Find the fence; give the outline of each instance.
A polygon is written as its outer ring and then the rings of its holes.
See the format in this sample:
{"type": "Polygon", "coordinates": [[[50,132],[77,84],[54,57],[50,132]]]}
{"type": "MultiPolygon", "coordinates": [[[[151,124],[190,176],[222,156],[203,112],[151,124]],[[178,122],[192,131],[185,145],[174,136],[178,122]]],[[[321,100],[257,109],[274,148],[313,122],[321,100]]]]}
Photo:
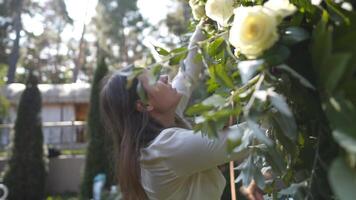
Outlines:
{"type": "MultiPolygon", "coordinates": [[[[44,138],[44,144],[52,148],[59,149],[59,150],[66,149],[83,149],[86,145],[86,138],[85,134],[86,122],[84,121],[61,121],[59,122],[43,122],[42,127],[44,138]]],[[[10,143],[11,139],[11,131],[15,124],[0,124],[0,134],[1,132],[0,141],[0,149],[3,150],[7,148],[10,143]]]]}
{"type": "MultiPolygon", "coordinates": [[[[67,156],[68,155],[57,156],[49,155],[54,153],[52,152],[48,152],[49,159],[48,166],[48,173],[46,183],[46,193],[49,194],[78,193],[79,191],[81,179],[85,164],[85,155],[67,156]]],[[[44,137],[44,144],[46,145],[51,149],[55,149],[60,151],[71,150],[82,150],[86,148],[87,142],[85,135],[86,123],[85,121],[63,121],[59,122],[43,122],[42,126],[44,137]],[[55,134],[54,138],[51,134],[55,134]]],[[[5,151],[8,149],[11,139],[11,131],[15,124],[0,124],[1,143],[0,147],[0,151],[5,151]]],[[[0,172],[3,171],[8,160],[8,157],[0,157],[0,172]]]]}

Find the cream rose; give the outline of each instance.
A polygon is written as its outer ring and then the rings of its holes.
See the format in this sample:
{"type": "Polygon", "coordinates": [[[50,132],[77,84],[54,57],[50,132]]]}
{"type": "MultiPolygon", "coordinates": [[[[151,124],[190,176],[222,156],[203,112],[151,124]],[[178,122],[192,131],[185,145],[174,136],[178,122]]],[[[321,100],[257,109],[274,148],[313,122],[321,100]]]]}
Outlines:
{"type": "Polygon", "coordinates": [[[199,20],[205,16],[205,7],[204,3],[198,0],[189,0],[189,4],[192,10],[192,13],[195,20],[199,20]]]}
{"type": "Polygon", "coordinates": [[[210,18],[215,21],[222,26],[226,27],[228,25],[228,21],[233,14],[233,10],[234,10],[233,6],[234,2],[233,0],[207,0],[205,7],[206,15],[210,18]]]}
{"type": "Polygon", "coordinates": [[[262,54],[264,50],[270,48],[278,40],[279,36],[277,31],[277,27],[278,23],[276,17],[271,10],[268,9],[261,6],[255,6],[251,7],[239,7],[234,10],[235,14],[233,24],[230,30],[229,36],[229,40],[232,45],[236,48],[236,50],[245,55],[249,58],[255,58],[262,54]]]}
{"type": "Polygon", "coordinates": [[[320,4],[322,0],[311,0],[311,2],[312,4],[317,6],[320,5],[320,4]]]}
{"type": "Polygon", "coordinates": [[[294,13],[297,9],[294,5],[289,2],[289,0],[269,0],[264,4],[264,8],[265,7],[272,10],[273,11],[280,17],[281,17],[281,19],[290,15],[294,13]]]}

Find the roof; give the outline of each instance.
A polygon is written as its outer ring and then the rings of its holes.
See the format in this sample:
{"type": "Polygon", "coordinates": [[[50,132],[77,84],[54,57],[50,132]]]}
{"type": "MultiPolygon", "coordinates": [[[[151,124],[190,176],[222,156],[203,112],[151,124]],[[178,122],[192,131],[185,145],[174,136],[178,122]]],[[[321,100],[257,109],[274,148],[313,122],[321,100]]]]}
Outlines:
{"type": "MultiPolygon", "coordinates": [[[[71,83],[69,84],[38,84],[38,87],[41,92],[42,96],[42,102],[45,103],[88,103],[90,96],[90,83],[71,83]]],[[[22,93],[25,89],[25,85],[20,83],[11,83],[13,84],[4,85],[1,89],[1,93],[5,95],[10,102],[14,104],[18,104],[22,93]]]]}

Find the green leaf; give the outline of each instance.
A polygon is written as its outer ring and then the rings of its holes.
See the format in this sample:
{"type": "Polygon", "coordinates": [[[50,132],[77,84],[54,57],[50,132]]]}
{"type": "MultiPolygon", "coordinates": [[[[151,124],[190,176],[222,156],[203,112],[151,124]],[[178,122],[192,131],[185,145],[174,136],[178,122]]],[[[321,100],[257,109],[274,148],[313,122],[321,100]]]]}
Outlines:
{"type": "Polygon", "coordinates": [[[242,144],[242,139],[244,131],[241,127],[237,126],[232,126],[227,129],[225,134],[227,134],[227,146],[228,152],[232,152],[236,147],[242,144]]]}
{"type": "Polygon", "coordinates": [[[326,114],[328,118],[332,128],[332,132],[335,139],[339,144],[341,146],[346,150],[351,153],[356,154],[356,122],[355,124],[356,118],[356,110],[353,104],[349,102],[341,97],[335,98],[330,98],[328,103],[324,106],[325,108],[326,114]]]}
{"type": "Polygon", "coordinates": [[[331,17],[334,21],[339,24],[344,23],[347,25],[351,24],[350,23],[350,19],[343,13],[343,9],[338,5],[330,0],[325,0],[327,7],[331,17]]]}
{"type": "Polygon", "coordinates": [[[159,79],[162,68],[162,65],[156,64],[158,65],[154,65],[150,70],[149,68],[149,73],[147,74],[149,81],[148,81],[150,85],[154,85],[158,80],[159,79]]]}
{"type": "Polygon", "coordinates": [[[239,116],[242,110],[241,111],[241,107],[237,106],[233,108],[227,107],[216,112],[215,115],[216,117],[221,118],[233,116],[239,116]]]}
{"type": "Polygon", "coordinates": [[[327,59],[327,63],[326,64],[320,73],[321,74],[320,78],[323,84],[325,89],[331,92],[332,92],[336,89],[342,78],[348,66],[348,64],[351,58],[352,58],[352,54],[348,53],[337,53],[339,54],[334,54],[327,59]]]}
{"type": "MultiPolygon", "coordinates": [[[[265,156],[267,162],[272,168],[274,172],[280,174],[286,169],[286,165],[283,159],[283,155],[273,147],[269,147],[267,148],[263,148],[261,149],[263,152],[265,156]]],[[[276,175],[278,174],[274,174],[276,175]]]]}
{"type": "MultiPolygon", "coordinates": [[[[356,37],[356,30],[351,29],[352,30],[350,30],[346,28],[341,28],[336,30],[336,31],[340,31],[339,32],[335,39],[335,49],[337,49],[339,51],[344,51],[356,53],[356,48],[353,42],[349,42],[351,41],[355,41],[356,37]],[[344,32],[341,32],[342,31],[344,32]]],[[[356,29],[356,27],[354,28],[356,29]]]]}
{"type": "Polygon", "coordinates": [[[263,190],[265,187],[265,179],[260,169],[256,167],[255,168],[253,176],[254,175],[253,177],[256,183],[256,184],[258,187],[259,188],[263,190]]]}
{"type": "Polygon", "coordinates": [[[172,57],[169,61],[169,65],[177,65],[185,58],[186,58],[188,51],[187,53],[187,48],[185,47],[181,47],[176,49],[175,49],[170,52],[170,55],[172,55],[172,57]]]}
{"type": "Polygon", "coordinates": [[[293,45],[303,41],[309,38],[310,36],[309,32],[308,32],[304,29],[300,27],[287,27],[283,32],[283,34],[281,40],[282,43],[288,45],[293,45]]]}
{"type": "Polygon", "coordinates": [[[329,180],[331,187],[336,195],[340,200],[354,200],[356,196],[356,188],[355,190],[356,182],[356,171],[350,168],[344,160],[340,157],[335,160],[334,161],[331,166],[329,172],[329,180]]]}
{"type": "Polygon", "coordinates": [[[298,195],[300,195],[299,193],[301,188],[306,188],[308,186],[308,182],[306,181],[301,181],[303,182],[295,183],[291,184],[288,188],[283,189],[280,191],[278,193],[279,198],[282,198],[282,195],[286,195],[294,197],[296,199],[301,199],[304,197],[298,195]]]}
{"type": "Polygon", "coordinates": [[[220,47],[222,47],[223,41],[224,43],[224,38],[220,37],[216,39],[212,42],[208,44],[207,49],[208,54],[213,57],[214,56],[221,50],[220,47]]]}
{"type": "Polygon", "coordinates": [[[219,84],[216,82],[215,78],[211,77],[206,83],[207,87],[207,91],[208,93],[212,93],[218,89],[219,88],[219,84]]]}
{"type": "Polygon", "coordinates": [[[297,134],[296,129],[289,130],[289,129],[280,126],[280,124],[284,122],[278,118],[283,117],[280,113],[276,112],[269,112],[268,117],[270,125],[272,128],[270,130],[273,136],[277,139],[279,144],[283,146],[283,149],[285,149],[287,153],[294,157],[297,155],[298,151],[297,147],[296,142],[293,142],[292,137],[291,139],[289,135],[299,135],[298,139],[302,140],[303,143],[303,136],[297,134]],[[277,122],[280,121],[282,122],[277,122]]]}
{"type": "Polygon", "coordinates": [[[265,135],[264,131],[262,131],[258,124],[250,119],[247,119],[247,121],[248,127],[252,130],[253,134],[256,138],[259,141],[268,146],[272,146],[273,145],[273,141],[265,135]]]}
{"type": "Polygon", "coordinates": [[[250,156],[236,168],[237,169],[241,170],[240,173],[235,182],[238,182],[242,180],[242,184],[246,187],[249,185],[252,180],[255,180],[256,183],[259,188],[263,189],[265,186],[265,180],[261,172],[260,166],[259,165],[258,160],[262,160],[260,156],[256,156],[250,155],[250,156]]]}
{"type": "Polygon", "coordinates": [[[234,83],[232,81],[231,76],[230,78],[225,70],[225,65],[223,64],[217,64],[215,65],[210,65],[208,69],[209,71],[210,77],[219,84],[223,86],[225,86],[229,88],[233,88],[234,87],[234,83]]]}
{"type": "Polygon", "coordinates": [[[210,138],[216,138],[217,136],[218,130],[214,122],[215,121],[210,120],[206,120],[203,124],[202,122],[202,130],[201,128],[202,133],[206,135],[210,138]]]}
{"type": "Polygon", "coordinates": [[[143,103],[147,103],[148,102],[148,98],[146,93],[140,81],[139,80],[136,90],[138,95],[143,103]]]}
{"type": "Polygon", "coordinates": [[[267,63],[271,66],[275,66],[283,63],[288,59],[290,55],[290,51],[289,48],[283,45],[275,45],[275,46],[265,52],[261,59],[264,59],[266,63],[267,63]]]}
{"type": "Polygon", "coordinates": [[[211,105],[205,105],[201,103],[198,104],[196,104],[190,107],[186,110],[186,114],[189,116],[191,116],[203,113],[203,112],[212,110],[215,107],[211,105]]]}
{"type": "Polygon", "coordinates": [[[335,139],[340,145],[341,146],[349,152],[356,154],[356,138],[355,138],[351,136],[338,131],[339,130],[335,130],[334,132],[333,130],[333,136],[335,139]]]}
{"type": "Polygon", "coordinates": [[[290,0],[290,2],[297,6],[297,7],[301,9],[302,12],[308,12],[313,13],[315,9],[313,5],[311,4],[311,0],[290,0]]]}
{"type": "Polygon", "coordinates": [[[185,52],[187,52],[187,47],[181,47],[174,49],[170,51],[170,54],[175,54],[185,52]]]}
{"type": "Polygon", "coordinates": [[[202,103],[203,105],[207,106],[222,107],[224,106],[226,102],[225,98],[222,97],[222,96],[215,94],[205,99],[202,103]]]}
{"type": "Polygon", "coordinates": [[[246,187],[250,184],[253,178],[253,174],[255,170],[254,171],[255,166],[253,160],[253,156],[251,155],[241,163],[237,168],[238,170],[242,170],[241,171],[238,177],[237,177],[235,182],[243,181],[242,182],[242,184],[246,187]]]}
{"type": "Polygon", "coordinates": [[[317,25],[313,32],[313,34],[312,39],[313,39],[311,48],[312,54],[312,61],[314,69],[317,72],[322,71],[324,66],[331,54],[332,48],[332,29],[327,26],[328,21],[329,17],[327,12],[323,11],[322,17],[320,21],[317,25]]]}
{"type": "Polygon", "coordinates": [[[296,27],[300,26],[303,21],[304,17],[304,16],[305,15],[300,12],[296,12],[292,17],[291,22],[290,20],[290,25],[293,26],[298,26],[296,27]]]}
{"type": "Polygon", "coordinates": [[[306,87],[310,88],[311,89],[315,90],[315,88],[309,81],[294,70],[288,66],[284,64],[280,65],[279,64],[276,68],[284,70],[288,72],[293,76],[298,79],[300,83],[306,87]]]}
{"type": "Polygon", "coordinates": [[[262,60],[249,60],[245,61],[240,61],[237,66],[239,70],[242,81],[243,84],[247,83],[256,73],[259,68],[264,64],[264,61],[262,60]]]}
{"type": "Polygon", "coordinates": [[[129,65],[129,66],[119,70],[118,73],[119,74],[122,76],[125,76],[127,80],[127,83],[126,88],[129,89],[132,85],[134,79],[141,74],[144,70],[144,68],[134,67],[133,65],[129,65]]]}
{"type": "Polygon", "coordinates": [[[228,74],[227,74],[226,70],[226,66],[223,64],[216,64],[218,65],[213,65],[214,72],[216,80],[221,83],[225,86],[229,88],[234,88],[234,85],[232,80],[228,74]]]}
{"type": "Polygon", "coordinates": [[[163,65],[157,65],[153,66],[150,70],[153,76],[159,76],[161,72],[162,66],[163,65]]]}
{"type": "MultiPolygon", "coordinates": [[[[293,116],[288,116],[280,114],[282,113],[276,112],[274,113],[273,113],[271,117],[275,121],[275,125],[279,126],[277,127],[275,127],[280,129],[286,137],[288,137],[290,140],[295,142],[297,139],[298,138],[296,121],[295,120],[293,116]]],[[[283,146],[284,145],[288,145],[289,144],[284,142],[283,146]]]]}
{"type": "Polygon", "coordinates": [[[286,101],[285,97],[277,93],[272,90],[268,89],[267,92],[269,99],[272,105],[281,113],[287,116],[288,117],[292,117],[293,115],[286,101]]]}
{"type": "Polygon", "coordinates": [[[160,47],[156,46],[154,46],[155,51],[160,55],[164,56],[168,56],[169,54],[170,53],[166,50],[160,47]]]}
{"type": "Polygon", "coordinates": [[[230,126],[233,127],[238,126],[242,132],[241,144],[239,146],[235,146],[235,149],[234,147],[233,152],[240,152],[247,149],[248,150],[250,145],[253,140],[253,134],[251,130],[248,127],[246,122],[244,122],[236,125],[230,126]]]}

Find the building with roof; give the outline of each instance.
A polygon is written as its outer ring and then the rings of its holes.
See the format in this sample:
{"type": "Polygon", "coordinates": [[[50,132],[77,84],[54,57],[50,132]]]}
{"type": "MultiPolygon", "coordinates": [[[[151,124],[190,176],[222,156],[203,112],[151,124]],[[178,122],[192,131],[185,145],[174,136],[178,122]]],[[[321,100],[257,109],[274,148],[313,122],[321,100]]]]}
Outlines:
{"type": "MultiPolygon", "coordinates": [[[[86,83],[71,83],[69,84],[39,84],[38,87],[42,96],[42,110],[41,114],[43,125],[44,142],[49,145],[62,147],[68,145],[76,143],[81,143],[85,142],[84,127],[88,110],[90,95],[90,84],[86,83]]],[[[3,124],[1,132],[0,142],[1,146],[6,146],[10,140],[10,130],[16,119],[17,109],[21,95],[25,88],[25,84],[14,83],[13,84],[5,85],[1,89],[1,94],[5,96],[10,103],[9,113],[8,117],[3,120],[3,124]]]]}

